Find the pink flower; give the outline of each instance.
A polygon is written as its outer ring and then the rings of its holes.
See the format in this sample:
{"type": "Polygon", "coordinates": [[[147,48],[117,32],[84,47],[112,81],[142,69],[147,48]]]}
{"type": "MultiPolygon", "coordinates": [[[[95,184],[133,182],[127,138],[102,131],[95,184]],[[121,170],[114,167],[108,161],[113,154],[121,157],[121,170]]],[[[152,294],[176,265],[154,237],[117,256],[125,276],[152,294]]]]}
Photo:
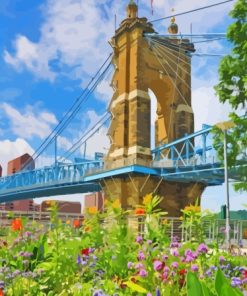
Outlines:
{"type": "Polygon", "coordinates": [[[191,264],[191,271],[196,272],[200,269],[199,268],[198,265],[193,264],[192,266],[191,264]]]}
{"type": "Polygon", "coordinates": [[[148,272],[144,269],[140,269],[139,274],[141,277],[146,277],[148,274],[148,272]]]}
{"type": "Polygon", "coordinates": [[[153,264],[154,270],[158,271],[162,269],[164,264],[160,261],[159,260],[155,260],[153,264]]]}
{"type": "Polygon", "coordinates": [[[137,257],[139,261],[140,259],[140,261],[145,259],[145,255],[144,255],[143,251],[139,251],[138,256],[137,257]]]}
{"type": "Polygon", "coordinates": [[[177,263],[179,262],[173,262],[171,265],[171,267],[177,269],[179,264],[177,263]]]}
{"type": "Polygon", "coordinates": [[[172,255],[176,257],[180,256],[179,255],[179,253],[177,249],[175,249],[172,251],[172,255]]]}

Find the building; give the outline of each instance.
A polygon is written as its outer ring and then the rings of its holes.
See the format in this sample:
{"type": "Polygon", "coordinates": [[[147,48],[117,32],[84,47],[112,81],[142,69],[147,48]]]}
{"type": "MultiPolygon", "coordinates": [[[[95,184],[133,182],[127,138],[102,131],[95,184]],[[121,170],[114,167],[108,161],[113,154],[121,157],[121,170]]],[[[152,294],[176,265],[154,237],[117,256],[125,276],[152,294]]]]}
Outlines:
{"type": "MultiPolygon", "coordinates": [[[[80,202],[76,202],[60,201],[56,200],[55,202],[57,203],[58,207],[58,212],[62,213],[75,214],[81,214],[81,204],[80,202]]],[[[42,212],[47,212],[49,207],[50,207],[49,201],[44,201],[41,203],[40,210],[42,212]]]]}
{"type": "MultiPolygon", "coordinates": [[[[23,155],[12,160],[8,162],[7,172],[8,176],[16,173],[22,170],[32,170],[35,168],[35,164],[33,158],[27,153],[23,155]]],[[[29,200],[21,200],[9,202],[5,202],[7,203],[1,205],[1,209],[5,210],[6,211],[22,211],[27,212],[34,211],[37,207],[33,200],[27,199],[29,200]]]]}
{"type": "Polygon", "coordinates": [[[4,210],[7,211],[20,211],[27,212],[34,211],[34,204],[33,200],[17,200],[19,201],[7,202],[5,203],[4,210]]]}
{"type": "Polygon", "coordinates": [[[0,164],[0,177],[2,177],[2,166],[0,164]]]}
{"type": "Polygon", "coordinates": [[[35,168],[35,164],[33,158],[27,153],[23,155],[8,162],[7,174],[10,175],[11,175],[18,172],[22,170],[32,170],[35,168]]]}
{"type": "Polygon", "coordinates": [[[84,205],[84,212],[90,207],[96,207],[98,211],[99,211],[103,210],[104,196],[103,192],[96,192],[91,194],[85,195],[84,200],[85,200],[84,205]]]}

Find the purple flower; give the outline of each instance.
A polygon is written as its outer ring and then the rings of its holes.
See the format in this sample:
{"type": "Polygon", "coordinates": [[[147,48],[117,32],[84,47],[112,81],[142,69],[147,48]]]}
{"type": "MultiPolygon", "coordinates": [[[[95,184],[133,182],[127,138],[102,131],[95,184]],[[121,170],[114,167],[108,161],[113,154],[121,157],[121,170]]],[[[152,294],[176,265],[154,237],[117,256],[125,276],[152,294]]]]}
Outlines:
{"type": "Polygon", "coordinates": [[[176,248],[180,247],[180,245],[177,241],[175,242],[171,242],[170,247],[171,248],[176,248]]]}
{"type": "Polygon", "coordinates": [[[204,243],[200,244],[197,250],[197,251],[200,255],[201,252],[201,254],[205,253],[205,255],[208,251],[208,247],[204,244],[202,244],[204,243]]]}
{"type": "Polygon", "coordinates": [[[129,270],[130,269],[133,267],[133,263],[132,262],[128,262],[127,266],[129,270]]]}
{"type": "Polygon", "coordinates": [[[148,274],[146,270],[144,269],[140,269],[139,274],[139,276],[144,277],[146,277],[148,274]]]}
{"type": "Polygon", "coordinates": [[[150,245],[152,244],[152,240],[147,240],[147,244],[150,245]]]}
{"type": "Polygon", "coordinates": [[[153,295],[149,292],[146,296],[151,296],[153,295]]]}
{"type": "Polygon", "coordinates": [[[225,258],[222,256],[220,256],[219,259],[220,263],[221,263],[225,262],[225,258]]]}
{"type": "Polygon", "coordinates": [[[141,263],[137,263],[135,266],[136,269],[141,269],[145,266],[141,263]]]}
{"type": "Polygon", "coordinates": [[[143,237],[139,235],[136,237],[136,242],[140,244],[142,241],[143,243],[143,237]]]}
{"type": "Polygon", "coordinates": [[[241,285],[242,283],[241,279],[237,277],[233,277],[231,281],[231,283],[232,287],[236,287],[241,285]]]}
{"type": "Polygon", "coordinates": [[[206,275],[210,277],[212,275],[212,271],[210,269],[206,271],[205,274],[206,275]]]}
{"type": "Polygon", "coordinates": [[[163,255],[162,258],[163,261],[166,261],[168,259],[168,255],[163,255]]]}
{"type": "Polygon", "coordinates": [[[144,255],[143,251],[139,251],[138,256],[137,257],[139,261],[140,259],[140,261],[145,259],[145,255],[144,255]]]}
{"type": "Polygon", "coordinates": [[[155,260],[153,264],[154,270],[159,271],[163,268],[163,263],[161,261],[157,260],[155,260]]]}
{"type": "Polygon", "coordinates": [[[192,266],[191,264],[191,269],[193,272],[197,272],[199,269],[198,265],[194,264],[192,266]]]}
{"type": "Polygon", "coordinates": [[[77,257],[77,260],[76,262],[79,266],[81,263],[81,258],[79,254],[77,257]]]}
{"type": "Polygon", "coordinates": [[[171,267],[177,269],[179,264],[177,263],[179,262],[173,262],[171,265],[171,267]]]}
{"type": "Polygon", "coordinates": [[[172,255],[176,257],[180,256],[179,255],[179,253],[177,249],[175,249],[172,251],[172,255]]]}
{"type": "Polygon", "coordinates": [[[155,296],[161,296],[161,293],[159,289],[157,288],[156,287],[156,292],[155,296]]]}
{"type": "Polygon", "coordinates": [[[169,272],[169,270],[170,270],[168,266],[165,266],[164,268],[164,272],[169,272]]]}
{"type": "Polygon", "coordinates": [[[196,258],[197,257],[196,254],[195,254],[189,249],[185,251],[185,255],[186,259],[185,257],[185,262],[189,262],[187,263],[194,261],[196,258]]]}

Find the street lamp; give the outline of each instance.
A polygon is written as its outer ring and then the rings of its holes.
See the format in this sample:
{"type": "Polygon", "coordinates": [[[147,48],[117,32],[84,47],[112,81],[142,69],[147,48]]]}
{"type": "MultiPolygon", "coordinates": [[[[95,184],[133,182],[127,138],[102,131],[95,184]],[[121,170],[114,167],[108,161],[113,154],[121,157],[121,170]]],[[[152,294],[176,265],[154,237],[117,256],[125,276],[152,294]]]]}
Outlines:
{"type": "Polygon", "coordinates": [[[228,171],[227,152],[227,130],[234,127],[235,125],[234,123],[230,121],[225,121],[227,122],[221,122],[214,125],[224,132],[224,170],[225,184],[226,204],[226,246],[229,251],[231,239],[230,236],[230,210],[229,191],[228,171]]]}

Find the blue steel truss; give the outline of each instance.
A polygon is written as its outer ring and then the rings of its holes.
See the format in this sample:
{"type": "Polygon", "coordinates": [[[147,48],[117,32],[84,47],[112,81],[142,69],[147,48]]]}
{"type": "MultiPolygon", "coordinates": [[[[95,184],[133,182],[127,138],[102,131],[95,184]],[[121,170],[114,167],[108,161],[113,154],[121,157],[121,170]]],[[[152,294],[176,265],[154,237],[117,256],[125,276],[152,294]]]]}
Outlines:
{"type": "MultiPolygon", "coordinates": [[[[101,190],[101,181],[107,178],[124,177],[134,174],[139,174],[147,176],[151,175],[157,177],[157,181],[162,179],[170,181],[180,182],[184,183],[189,182],[201,182],[208,186],[221,185],[224,181],[224,168],[217,158],[215,150],[212,145],[212,141],[210,133],[213,129],[209,126],[205,126],[202,130],[186,136],[171,143],[161,145],[152,150],[153,157],[153,161],[145,165],[136,163],[116,168],[109,168],[109,164],[105,167],[103,161],[85,161],[76,159],[74,163],[65,164],[61,163],[48,167],[41,168],[29,171],[23,171],[10,176],[0,178],[0,202],[21,199],[80,193],[93,192],[101,190]]],[[[238,181],[239,177],[238,166],[229,170],[229,177],[238,181]]],[[[246,165],[246,154],[241,161],[241,165],[246,165]]]]}

